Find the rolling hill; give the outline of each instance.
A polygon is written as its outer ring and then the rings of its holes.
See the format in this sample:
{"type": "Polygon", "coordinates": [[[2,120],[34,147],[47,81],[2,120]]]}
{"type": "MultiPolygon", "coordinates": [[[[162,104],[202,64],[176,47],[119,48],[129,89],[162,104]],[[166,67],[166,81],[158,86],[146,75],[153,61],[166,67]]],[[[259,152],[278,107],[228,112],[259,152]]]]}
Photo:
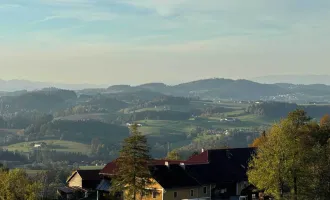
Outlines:
{"type": "Polygon", "coordinates": [[[268,76],[264,76],[253,78],[250,80],[262,83],[274,84],[275,83],[282,83],[301,84],[307,85],[312,84],[323,84],[330,85],[330,75],[272,75],[268,76]]]}
{"type": "MultiPolygon", "coordinates": [[[[86,89],[77,91],[59,90],[59,89],[49,92],[49,88],[37,91],[30,92],[8,93],[2,93],[2,98],[7,97],[8,101],[4,99],[3,102],[18,102],[19,105],[24,105],[24,108],[34,109],[37,105],[31,105],[31,99],[39,98],[33,102],[41,101],[37,104],[44,105],[46,101],[53,108],[63,107],[65,102],[70,104],[65,106],[73,106],[89,100],[93,105],[106,104],[112,108],[115,107],[120,109],[126,107],[125,103],[138,103],[142,101],[149,101],[164,96],[168,96],[191,97],[210,100],[221,99],[244,100],[269,100],[290,101],[294,100],[307,102],[313,99],[317,101],[330,101],[330,86],[322,84],[316,84],[306,85],[286,83],[268,84],[260,83],[242,79],[237,80],[218,78],[210,79],[198,80],[176,85],[167,85],[163,83],[149,83],[135,86],[127,85],[114,85],[107,88],[91,89],[86,89]],[[102,94],[103,98],[95,97],[102,94]],[[108,97],[113,99],[107,99],[103,97],[108,97]],[[288,96],[285,98],[282,96],[288,96]]],[[[11,107],[16,107],[21,110],[21,106],[12,105],[11,107]]]]}

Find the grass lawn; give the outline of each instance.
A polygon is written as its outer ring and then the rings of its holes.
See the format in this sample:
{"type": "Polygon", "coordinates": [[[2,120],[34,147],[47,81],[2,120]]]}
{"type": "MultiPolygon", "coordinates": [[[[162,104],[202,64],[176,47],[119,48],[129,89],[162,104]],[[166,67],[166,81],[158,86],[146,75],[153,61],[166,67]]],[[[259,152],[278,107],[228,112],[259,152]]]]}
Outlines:
{"type": "MultiPolygon", "coordinates": [[[[222,129],[241,128],[249,128],[272,125],[276,120],[265,117],[250,114],[246,114],[236,117],[242,121],[232,123],[220,122],[220,117],[209,117],[201,118],[194,120],[170,121],[172,120],[142,120],[138,122],[144,125],[140,129],[141,132],[151,137],[157,138],[161,141],[171,140],[175,137],[177,137],[178,143],[182,142],[184,136],[188,133],[193,129],[197,127],[202,127],[208,129],[213,129],[218,128],[222,129]]],[[[235,114],[242,113],[242,111],[236,111],[235,114]]]]}
{"type": "Polygon", "coordinates": [[[25,142],[19,143],[3,147],[4,148],[9,150],[10,151],[17,151],[28,152],[34,148],[29,144],[34,143],[39,143],[44,142],[48,145],[47,146],[46,148],[60,152],[73,152],[88,153],[90,148],[90,146],[88,145],[76,142],[59,140],[39,140],[41,141],[25,142]]]}
{"type": "Polygon", "coordinates": [[[103,120],[109,116],[109,114],[107,113],[87,113],[85,114],[81,114],[71,115],[63,117],[58,117],[54,119],[57,120],[70,120],[74,121],[87,119],[98,120],[103,120]]]}
{"type": "Polygon", "coordinates": [[[144,126],[140,127],[140,131],[145,134],[148,135],[153,134],[151,135],[170,134],[178,134],[178,135],[187,133],[188,132],[193,128],[196,126],[193,121],[187,120],[178,121],[164,120],[142,120],[137,122],[144,124],[142,125],[144,126]]]}

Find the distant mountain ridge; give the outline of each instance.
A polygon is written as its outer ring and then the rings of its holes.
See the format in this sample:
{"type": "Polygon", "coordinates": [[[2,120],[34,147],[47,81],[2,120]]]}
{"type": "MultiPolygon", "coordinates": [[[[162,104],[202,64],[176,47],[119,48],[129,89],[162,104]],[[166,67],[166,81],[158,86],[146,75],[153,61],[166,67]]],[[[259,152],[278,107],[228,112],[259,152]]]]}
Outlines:
{"type": "Polygon", "coordinates": [[[64,89],[79,90],[87,88],[103,88],[107,87],[105,85],[85,84],[73,84],[57,83],[41,82],[25,80],[1,80],[0,78],[0,91],[9,92],[24,90],[32,91],[33,90],[39,90],[45,88],[54,87],[64,89]]]}
{"type": "MultiPolygon", "coordinates": [[[[108,87],[93,89],[81,89],[83,90],[76,89],[78,96],[82,94],[88,95],[95,94],[106,94],[118,99],[122,99],[123,96],[131,96],[131,98],[138,96],[142,99],[149,99],[156,96],[162,95],[166,95],[186,97],[195,97],[205,99],[210,99],[214,100],[219,99],[246,100],[264,100],[291,101],[304,100],[305,102],[312,101],[330,101],[330,85],[318,84],[305,85],[288,83],[266,84],[243,79],[236,80],[220,78],[214,78],[212,79],[206,79],[188,82],[175,85],[167,85],[163,83],[150,83],[134,86],[122,84],[123,85],[113,85],[108,87]]],[[[0,91],[0,95],[5,96],[12,96],[13,94],[6,93],[2,94],[0,91]]],[[[35,88],[44,86],[40,84],[33,88],[35,88]]],[[[67,89],[67,87],[59,87],[63,89],[67,89]]],[[[25,87],[31,86],[32,82],[28,82],[31,84],[25,87]]],[[[83,85],[79,85],[81,88],[83,85]]]]}
{"type": "Polygon", "coordinates": [[[223,98],[244,99],[259,99],[264,96],[275,95],[285,93],[288,91],[287,89],[274,84],[262,84],[254,82],[247,80],[237,80],[218,78],[211,79],[206,79],[189,82],[171,86],[167,85],[163,83],[149,83],[136,86],[118,85],[111,86],[106,90],[111,93],[121,92],[146,91],[157,92],[162,93],[168,95],[190,97],[199,97],[211,99],[223,98]]]}
{"type": "Polygon", "coordinates": [[[330,75],[271,75],[267,76],[264,76],[252,78],[249,80],[261,83],[266,83],[270,84],[281,83],[302,84],[304,85],[317,84],[321,84],[330,85],[330,75]]]}

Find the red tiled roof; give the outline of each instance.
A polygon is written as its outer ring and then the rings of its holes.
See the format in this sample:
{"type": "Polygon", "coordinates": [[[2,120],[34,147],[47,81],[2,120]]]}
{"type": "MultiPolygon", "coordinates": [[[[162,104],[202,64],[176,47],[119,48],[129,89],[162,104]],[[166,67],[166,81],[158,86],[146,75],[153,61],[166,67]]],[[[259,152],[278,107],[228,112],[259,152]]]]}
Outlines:
{"type": "Polygon", "coordinates": [[[185,162],[189,163],[192,163],[205,164],[209,162],[208,157],[208,150],[205,151],[197,155],[192,156],[185,162]]]}
{"type": "Polygon", "coordinates": [[[116,162],[116,160],[114,160],[112,161],[105,166],[100,172],[100,174],[102,174],[113,175],[117,167],[116,162]]]}

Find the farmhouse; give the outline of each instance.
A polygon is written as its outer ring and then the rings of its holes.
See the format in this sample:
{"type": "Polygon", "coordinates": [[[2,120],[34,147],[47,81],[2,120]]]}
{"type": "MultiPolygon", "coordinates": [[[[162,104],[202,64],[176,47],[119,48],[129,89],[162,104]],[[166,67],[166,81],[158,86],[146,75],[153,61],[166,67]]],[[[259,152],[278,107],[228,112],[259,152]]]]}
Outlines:
{"type": "Polygon", "coordinates": [[[151,188],[153,189],[153,193],[146,199],[159,199],[159,200],[163,199],[167,200],[184,199],[211,199],[211,189],[209,184],[202,184],[196,179],[187,172],[183,166],[183,164],[179,165],[180,164],[167,164],[165,165],[160,165],[150,166],[149,169],[154,180],[155,184],[151,188]]]}
{"type": "MultiPolygon", "coordinates": [[[[263,195],[253,185],[249,185],[247,175],[246,176],[248,163],[255,151],[255,148],[237,148],[235,149],[220,149],[204,150],[199,154],[192,156],[187,161],[167,160],[153,160],[148,166],[152,179],[153,184],[147,187],[152,191],[150,195],[144,196],[144,200],[192,200],[196,199],[207,200],[213,199],[222,200],[256,200],[263,195]]],[[[114,175],[117,168],[116,159],[106,165],[101,171],[95,170],[78,170],[72,173],[67,182],[67,186],[58,189],[59,199],[70,199],[78,197],[90,197],[95,195],[94,199],[101,200],[110,199],[111,185],[111,180],[114,175]]],[[[112,198],[119,200],[124,199],[125,191],[115,194],[112,198]]]]}
{"type": "MultiPolygon", "coordinates": [[[[255,148],[237,148],[235,149],[225,149],[203,150],[200,154],[196,155],[185,161],[155,160],[149,165],[149,168],[154,184],[148,187],[153,191],[149,196],[145,196],[144,199],[167,200],[196,199],[219,199],[227,200],[231,199],[244,200],[255,200],[259,198],[259,192],[252,186],[248,184],[248,179],[246,174],[249,160],[255,151],[255,148]]],[[[98,192],[98,200],[108,199],[111,188],[111,177],[114,175],[116,167],[116,160],[106,165],[100,172],[102,180],[97,188],[98,192]]],[[[124,195],[118,193],[116,197],[122,200],[124,195]]]]}
{"type": "MultiPolygon", "coordinates": [[[[100,183],[97,187],[97,192],[98,200],[102,200],[109,199],[110,197],[111,183],[111,179],[115,174],[115,170],[117,169],[116,160],[113,160],[113,161],[109,163],[100,171],[100,175],[102,179],[100,183]]],[[[168,166],[168,163],[173,164],[181,164],[179,163],[184,162],[186,161],[168,160],[153,160],[150,164],[150,166],[154,166],[158,165],[159,166],[167,164],[168,166]]],[[[122,194],[119,193],[115,195],[118,199],[122,199],[122,194]]]]}
{"type": "Polygon", "coordinates": [[[58,188],[57,195],[58,195],[58,199],[64,200],[68,200],[80,198],[84,198],[89,197],[95,195],[96,197],[96,188],[98,184],[99,184],[101,179],[99,174],[100,170],[75,170],[67,180],[67,186],[65,187],[58,188]]]}
{"type": "Polygon", "coordinates": [[[47,146],[48,145],[44,142],[40,142],[42,143],[32,143],[33,147],[35,148],[39,148],[47,146]]]}

